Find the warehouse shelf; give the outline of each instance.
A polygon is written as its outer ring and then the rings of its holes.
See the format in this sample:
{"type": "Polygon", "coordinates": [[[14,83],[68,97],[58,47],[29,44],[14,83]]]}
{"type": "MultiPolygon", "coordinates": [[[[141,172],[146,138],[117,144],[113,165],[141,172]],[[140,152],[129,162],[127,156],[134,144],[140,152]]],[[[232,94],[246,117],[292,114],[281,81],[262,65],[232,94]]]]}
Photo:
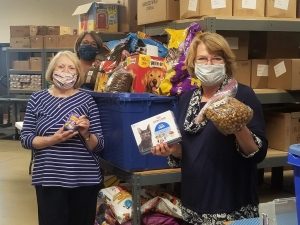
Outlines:
{"type": "Polygon", "coordinates": [[[287,103],[300,104],[300,91],[289,91],[278,89],[254,89],[255,92],[258,98],[262,104],[268,104],[287,103]]]}
{"type": "Polygon", "coordinates": [[[39,53],[43,51],[43,49],[27,48],[7,48],[7,50],[6,48],[7,52],[13,52],[17,53],[21,52],[34,53],[39,53]]]}
{"type": "Polygon", "coordinates": [[[242,31],[277,31],[300,32],[300,19],[290,19],[264,18],[248,18],[226,17],[205,17],[198,19],[192,19],[178,20],[170,22],[161,23],[146,25],[144,27],[144,32],[151,36],[154,36],[166,34],[165,28],[178,29],[185,29],[193,22],[200,24],[203,30],[208,31],[215,32],[219,30],[242,31]]]}
{"type": "Polygon", "coordinates": [[[9,69],[9,73],[12,74],[24,74],[28,75],[26,74],[32,75],[36,75],[34,74],[38,75],[42,74],[42,71],[28,70],[21,70],[9,69]]]}

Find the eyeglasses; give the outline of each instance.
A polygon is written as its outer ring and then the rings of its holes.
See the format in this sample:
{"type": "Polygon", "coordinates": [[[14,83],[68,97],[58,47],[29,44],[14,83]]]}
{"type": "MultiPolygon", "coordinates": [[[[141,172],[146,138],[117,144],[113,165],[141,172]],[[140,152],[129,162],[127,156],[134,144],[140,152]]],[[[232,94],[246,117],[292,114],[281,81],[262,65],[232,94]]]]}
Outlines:
{"type": "Polygon", "coordinates": [[[90,45],[94,47],[97,47],[97,43],[94,41],[90,42],[87,40],[83,40],[81,43],[81,45],[90,45]]]}
{"type": "Polygon", "coordinates": [[[209,60],[211,63],[212,64],[220,64],[224,63],[224,59],[222,57],[218,56],[206,57],[201,57],[203,56],[196,58],[195,63],[202,64],[208,64],[209,60]]]}

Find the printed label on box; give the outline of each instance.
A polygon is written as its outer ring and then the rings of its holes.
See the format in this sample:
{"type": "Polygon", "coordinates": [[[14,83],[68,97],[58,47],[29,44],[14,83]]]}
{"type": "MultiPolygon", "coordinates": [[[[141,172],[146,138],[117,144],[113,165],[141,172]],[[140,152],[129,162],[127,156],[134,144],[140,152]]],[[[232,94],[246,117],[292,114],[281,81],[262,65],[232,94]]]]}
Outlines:
{"type": "Polygon", "coordinates": [[[138,147],[141,154],[147,154],[151,152],[152,147],[153,147],[160,143],[164,143],[173,144],[181,141],[181,135],[178,128],[172,111],[168,110],[168,111],[162,113],[131,125],[132,130],[138,147]]]}
{"type": "Polygon", "coordinates": [[[275,0],[274,3],[274,8],[276,8],[284,10],[288,10],[289,2],[289,0],[275,0]]]}
{"type": "Polygon", "coordinates": [[[188,9],[188,11],[194,11],[194,13],[197,9],[197,6],[198,0],[189,0],[188,9]]]}
{"type": "Polygon", "coordinates": [[[268,65],[260,64],[258,64],[257,67],[257,71],[256,75],[259,77],[264,77],[268,76],[268,65]]]}
{"type": "Polygon", "coordinates": [[[211,0],[211,8],[214,9],[226,8],[226,0],[211,0]]]}
{"type": "Polygon", "coordinates": [[[256,9],[256,1],[258,0],[242,0],[242,8],[247,9],[256,9]]]}
{"type": "Polygon", "coordinates": [[[286,69],[284,61],[281,62],[274,66],[274,69],[275,75],[277,78],[284,74],[285,72],[286,74],[286,69]]]}

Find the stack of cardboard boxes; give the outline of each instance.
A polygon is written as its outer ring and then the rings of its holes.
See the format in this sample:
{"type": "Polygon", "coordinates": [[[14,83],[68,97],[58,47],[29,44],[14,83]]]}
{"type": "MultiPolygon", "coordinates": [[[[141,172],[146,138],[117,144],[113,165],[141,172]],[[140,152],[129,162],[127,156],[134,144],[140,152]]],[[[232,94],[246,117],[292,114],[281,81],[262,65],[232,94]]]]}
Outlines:
{"type": "Polygon", "coordinates": [[[73,48],[75,42],[78,35],[73,35],[73,31],[71,27],[59,26],[40,26],[29,25],[25,26],[10,26],[10,48],[35,48],[40,49],[47,48],[45,49],[62,48],[73,48]]]}
{"type": "Polygon", "coordinates": [[[181,19],[197,18],[206,16],[221,17],[253,17],[251,18],[264,17],[289,18],[296,18],[297,12],[296,3],[297,5],[297,0],[284,0],[280,1],[268,0],[253,0],[249,1],[243,0],[163,0],[159,1],[147,0],[140,0],[138,3],[138,25],[141,25],[159,22],[181,19]]]}
{"type": "Polygon", "coordinates": [[[10,84],[10,90],[26,90],[31,91],[40,90],[42,86],[42,66],[43,62],[41,52],[45,49],[60,49],[73,48],[78,35],[73,35],[73,31],[70,27],[60,26],[42,26],[26,25],[24,26],[10,26],[10,47],[20,49],[20,54],[16,49],[15,52],[14,57],[9,57],[11,61],[10,66],[10,84]],[[21,50],[25,48],[30,48],[25,52],[21,50]],[[30,75],[31,71],[36,73],[30,75]],[[15,69],[19,73],[14,73],[15,69]],[[19,72],[24,70],[24,74],[19,72]],[[33,52],[29,52],[31,48],[33,52]]]}

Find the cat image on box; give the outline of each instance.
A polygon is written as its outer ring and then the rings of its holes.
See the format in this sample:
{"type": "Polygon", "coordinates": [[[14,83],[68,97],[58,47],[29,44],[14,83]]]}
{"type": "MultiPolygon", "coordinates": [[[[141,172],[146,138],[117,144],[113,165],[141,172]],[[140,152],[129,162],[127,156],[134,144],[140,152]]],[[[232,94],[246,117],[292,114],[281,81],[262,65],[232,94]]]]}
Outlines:
{"type": "Polygon", "coordinates": [[[140,145],[139,143],[138,147],[140,150],[140,151],[144,152],[149,150],[153,145],[152,140],[152,136],[151,131],[149,123],[147,127],[147,128],[143,130],[144,129],[139,128],[137,129],[141,139],[140,145]]]}

